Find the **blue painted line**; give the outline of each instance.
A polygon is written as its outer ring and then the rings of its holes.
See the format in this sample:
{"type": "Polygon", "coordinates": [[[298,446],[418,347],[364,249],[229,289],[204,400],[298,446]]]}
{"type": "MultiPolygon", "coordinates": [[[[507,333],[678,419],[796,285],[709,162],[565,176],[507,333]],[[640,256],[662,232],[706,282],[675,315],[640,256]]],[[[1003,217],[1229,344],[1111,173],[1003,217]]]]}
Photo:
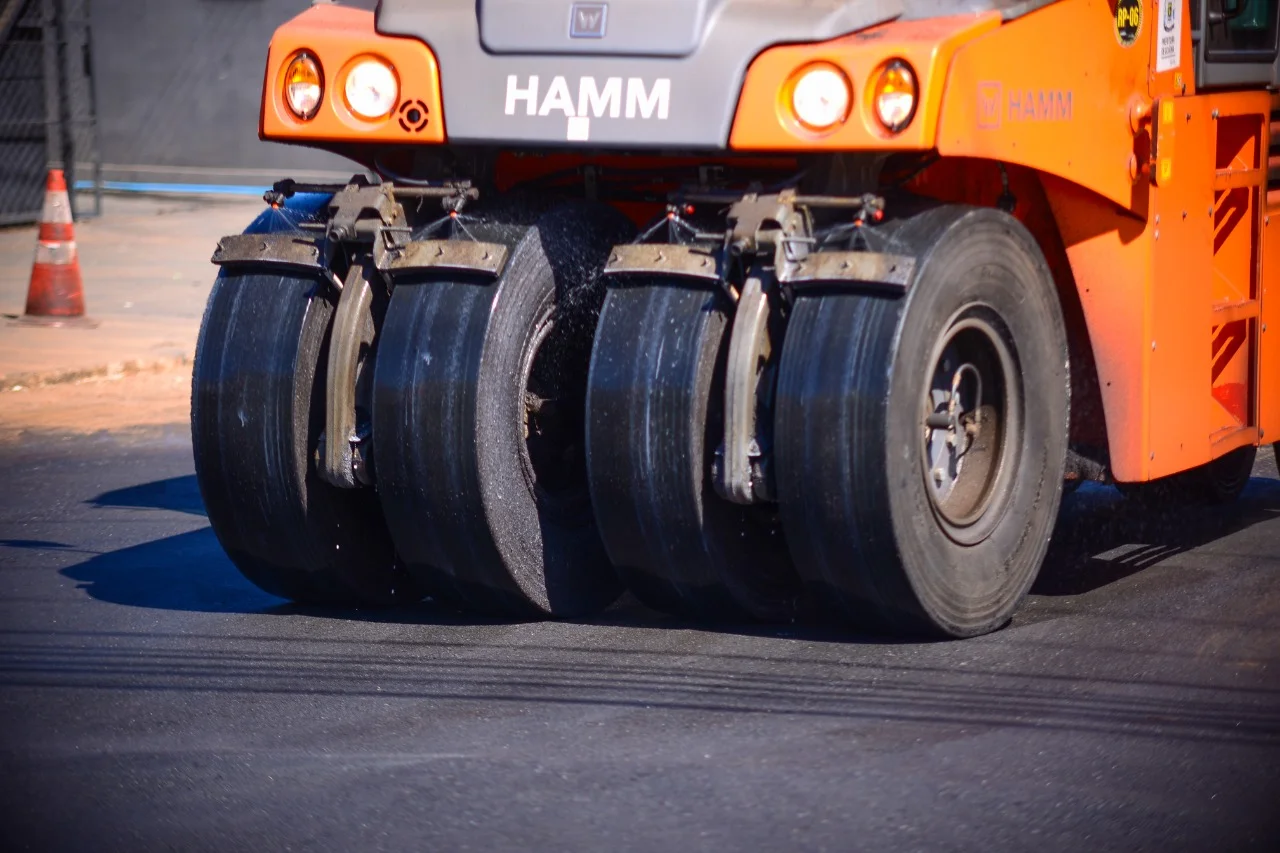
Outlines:
{"type": "MultiPolygon", "coordinates": [[[[215,195],[255,196],[260,197],[271,187],[258,187],[239,185],[195,184],[149,182],[133,182],[103,181],[102,188],[110,191],[155,194],[215,195]]],[[[91,181],[77,181],[74,186],[78,190],[91,190],[95,187],[91,181]]]]}

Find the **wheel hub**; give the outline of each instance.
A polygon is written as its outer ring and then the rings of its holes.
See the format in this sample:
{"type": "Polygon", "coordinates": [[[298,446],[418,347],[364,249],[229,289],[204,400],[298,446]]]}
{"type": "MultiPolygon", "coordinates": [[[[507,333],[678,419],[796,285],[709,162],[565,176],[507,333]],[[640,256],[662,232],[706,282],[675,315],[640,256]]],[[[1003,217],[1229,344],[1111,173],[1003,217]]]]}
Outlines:
{"type": "Polygon", "coordinates": [[[1011,482],[1011,464],[1006,464],[1006,439],[1010,429],[1011,408],[1017,404],[1013,355],[997,328],[998,320],[979,311],[964,313],[950,324],[937,350],[923,402],[921,461],[931,507],[950,536],[963,544],[973,544],[989,534],[1011,482]]]}
{"type": "MultiPolygon", "coordinates": [[[[928,463],[931,467],[930,477],[935,500],[943,505],[955,490],[968,454],[981,427],[982,385],[981,374],[971,362],[965,362],[951,372],[949,387],[931,387],[929,398],[934,410],[926,419],[928,463]]],[[[938,374],[944,375],[950,370],[956,354],[944,352],[944,359],[938,374]]]]}

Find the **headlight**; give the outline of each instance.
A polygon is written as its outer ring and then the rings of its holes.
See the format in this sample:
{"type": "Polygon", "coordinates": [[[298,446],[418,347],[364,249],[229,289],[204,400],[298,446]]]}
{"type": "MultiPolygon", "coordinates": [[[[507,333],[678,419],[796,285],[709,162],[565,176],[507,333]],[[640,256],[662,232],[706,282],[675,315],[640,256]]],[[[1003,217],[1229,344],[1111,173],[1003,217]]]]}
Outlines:
{"type": "Polygon", "coordinates": [[[398,82],[392,68],[382,60],[370,58],[357,62],[347,74],[344,91],[347,106],[356,115],[366,119],[378,119],[390,114],[398,101],[398,82]]]}
{"type": "Polygon", "coordinates": [[[887,131],[894,133],[899,132],[908,126],[914,115],[918,97],[918,89],[915,76],[910,66],[902,60],[892,60],[883,67],[878,76],[872,90],[874,107],[877,118],[887,131]]]}
{"type": "Polygon", "coordinates": [[[847,119],[852,98],[852,87],[846,75],[834,65],[815,65],[801,73],[795,83],[791,94],[792,110],[799,122],[813,131],[827,131],[847,119]]]}
{"type": "Polygon", "coordinates": [[[307,120],[313,117],[318,109],[323,95],[322,75],[318,62],[309,54],[304,52],[298,54],[290,63],[286,71],[284,89],[285,99],[291,111],[300,119],[307,120]]]}

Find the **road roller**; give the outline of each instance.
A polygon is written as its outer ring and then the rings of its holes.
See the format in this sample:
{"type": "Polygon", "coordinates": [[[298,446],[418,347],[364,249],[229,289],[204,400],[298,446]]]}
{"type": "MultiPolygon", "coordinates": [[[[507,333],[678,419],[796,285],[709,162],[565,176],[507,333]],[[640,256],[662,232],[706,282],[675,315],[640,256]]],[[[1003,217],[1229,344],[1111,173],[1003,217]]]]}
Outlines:
{"type": "Polygon", "coordinates": [[[372,10],[318,2],[275,31],[266,56],[259,137],[333,152],[353,162],[351,181],[322,185],[282,178],[244,233],[223,237],[193,369],[192,430],[196,474],[212,528],[234,565],[264,591],[307,605],[344,608],[435,602],[495,619],[590,619],[626,595],[688,624],[817,622],[844,631],[969,638],[1008,624],[1044,563],[1064,494],[1092,480],[1153,508],[1232,502],[1246,486],[1258,449],[1280,439],[1280,218],[1280,172],[1273,165],[1280,70],[1276,3],[1248,0],[383,0],[372,10]]]}

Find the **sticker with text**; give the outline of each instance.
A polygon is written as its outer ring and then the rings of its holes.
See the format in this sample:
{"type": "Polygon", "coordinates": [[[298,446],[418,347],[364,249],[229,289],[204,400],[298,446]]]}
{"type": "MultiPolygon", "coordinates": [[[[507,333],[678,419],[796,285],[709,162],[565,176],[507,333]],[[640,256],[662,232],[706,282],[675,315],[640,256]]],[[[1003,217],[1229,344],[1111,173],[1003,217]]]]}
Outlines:
{"type": "Polygon", "coordinates": [[[1157,73],[1173,70],[1180,66],[1180,51],[1182,35],[1182,0],[1160,0],[1159,28],[1156,34],[1157,44],[1157,56],[1156,69],[1157,73]]]}
{"type": "Polygon", "coordinates": [[[1115,31],[1117,39],[1122,47],[1130,47],[1136,42],[1142,31],[1143,19],[1143,0],[1118,0],[1115,12],[1115,31]]]}

